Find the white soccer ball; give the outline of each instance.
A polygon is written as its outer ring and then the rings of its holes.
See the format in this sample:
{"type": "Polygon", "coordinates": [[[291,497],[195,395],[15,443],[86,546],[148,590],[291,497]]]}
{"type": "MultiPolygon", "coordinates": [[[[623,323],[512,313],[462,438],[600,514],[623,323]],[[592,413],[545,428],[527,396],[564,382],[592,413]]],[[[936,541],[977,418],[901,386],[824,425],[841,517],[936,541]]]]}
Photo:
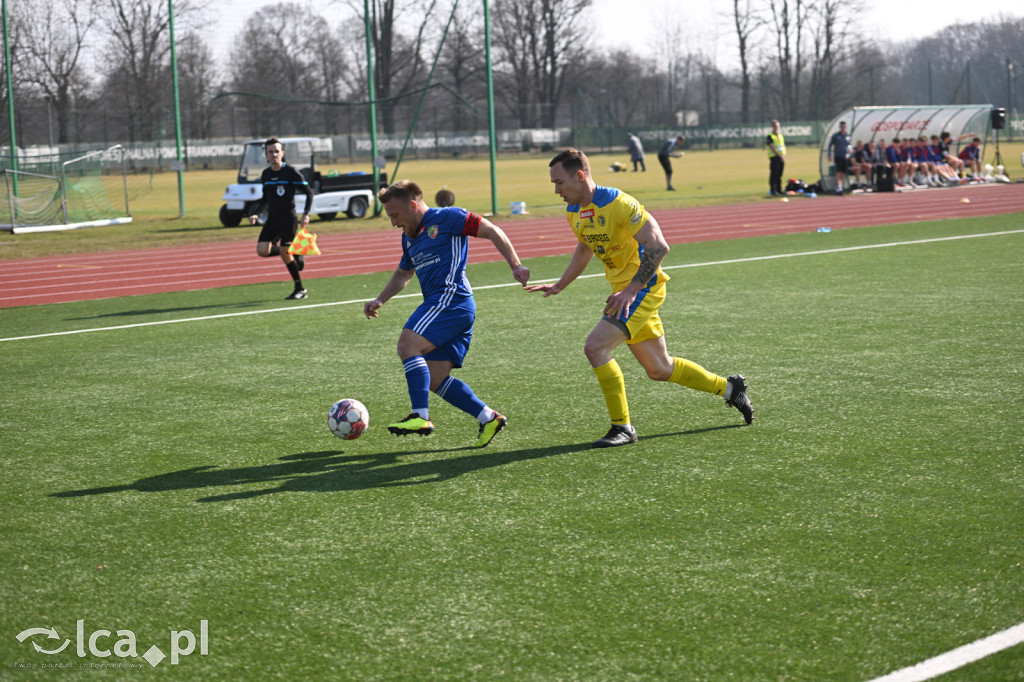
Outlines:
{"type": "Polygon", "coordinates": [[[339,438],[350,440],[358,438],[364,431],[369,423],[369,415],[365,406],[359,401],[352,399],[342,399],[333,404],[329,410],[327,424],[332,434],[339,438]]]}

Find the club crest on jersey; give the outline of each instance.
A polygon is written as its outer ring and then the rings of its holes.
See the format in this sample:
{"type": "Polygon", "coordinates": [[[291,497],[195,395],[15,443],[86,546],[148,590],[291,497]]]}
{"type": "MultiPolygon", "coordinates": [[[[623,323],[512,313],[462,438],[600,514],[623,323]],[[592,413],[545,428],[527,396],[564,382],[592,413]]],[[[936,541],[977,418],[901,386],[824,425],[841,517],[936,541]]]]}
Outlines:
{"type": "Polygon", "coordinates": [[[605,250],[603,246],[599,245],[595,246],[595,250],[599,255],[603,255],[605,254],[605,250]]]}
{"type": "Polygon", "coordinates": [[[593,219],[595,214],[595,209],[587,209],[580,212],[580,218],[588,218],[593,219]]]}
{"type": "Polygon", "coordinates": [[[285,194],[285,188],[283,187],[278,187],[276,190],[277,195],[280,196],[284,196],[285,194]]]}
{"type": "Polygon", "coordinates": [[[597,221],[599,225],[604,226],[606,222],[605,218],[603,215],[599,216],[597,221]]]}
{"type": "Polygon", "coordinates": [[[427,232],[429,239],[435,239],[438,234],[438,227],[433,225],[428,228],[427,232]]]}

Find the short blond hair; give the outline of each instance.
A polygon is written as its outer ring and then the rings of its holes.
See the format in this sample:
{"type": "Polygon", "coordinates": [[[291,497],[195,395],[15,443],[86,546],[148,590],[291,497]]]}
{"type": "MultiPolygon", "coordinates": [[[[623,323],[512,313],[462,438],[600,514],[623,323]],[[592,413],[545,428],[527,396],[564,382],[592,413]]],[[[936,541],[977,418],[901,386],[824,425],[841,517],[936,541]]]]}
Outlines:
{"type": "Polygon", "coordinates": [[[423,192],[419,185],[414,182],[407,180],[401,180],[379,191],[378,196],[379,201],[384,204],[392,200],[418,201],[423,199],[423,192]]]}

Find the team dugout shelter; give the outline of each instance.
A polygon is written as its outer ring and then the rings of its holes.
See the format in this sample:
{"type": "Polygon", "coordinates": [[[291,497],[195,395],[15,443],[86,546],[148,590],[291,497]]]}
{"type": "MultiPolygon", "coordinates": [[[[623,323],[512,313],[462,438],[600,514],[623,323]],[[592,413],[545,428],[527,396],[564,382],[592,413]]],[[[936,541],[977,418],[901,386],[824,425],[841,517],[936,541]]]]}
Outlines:
{"type": "Polygon", "coordinates": [[[865,143],[883,140],[889,145],[894,138],[927,137],[949,132],[951,136],[950,152],[957,155],[962,148],[970,144],[973,137],[980,137],[982,142],[982,158],[984,158],[984,148],[990,133],[995,110],[991,104],[971,105],[887,106],[853,107],[842,111],[828,125],[820,147],[819,164],[823,188],[827,191],[835,191],[834,165],[828,160],[828,148],[831,137],[838,132],[840,122],[846,121],[852,148],[859,141],[865,143]]]}

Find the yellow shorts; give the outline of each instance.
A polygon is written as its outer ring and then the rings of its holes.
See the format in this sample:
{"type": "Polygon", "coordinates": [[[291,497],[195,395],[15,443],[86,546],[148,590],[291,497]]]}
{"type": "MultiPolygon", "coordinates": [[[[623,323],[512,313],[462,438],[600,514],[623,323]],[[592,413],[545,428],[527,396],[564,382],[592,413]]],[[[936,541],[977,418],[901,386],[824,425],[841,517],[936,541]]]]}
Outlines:
{"type": "Polygon", "coordinates": [[[630,310],[630,315],[625,321],[605,316],[604,318],[616,326],[627,335],[627,344],[632,345],[648,339],[664,336],[664,328],[658,312],[666,297],[667,287],[664,281],[650,290],[646,288],[639,293],[630,310]]]}

